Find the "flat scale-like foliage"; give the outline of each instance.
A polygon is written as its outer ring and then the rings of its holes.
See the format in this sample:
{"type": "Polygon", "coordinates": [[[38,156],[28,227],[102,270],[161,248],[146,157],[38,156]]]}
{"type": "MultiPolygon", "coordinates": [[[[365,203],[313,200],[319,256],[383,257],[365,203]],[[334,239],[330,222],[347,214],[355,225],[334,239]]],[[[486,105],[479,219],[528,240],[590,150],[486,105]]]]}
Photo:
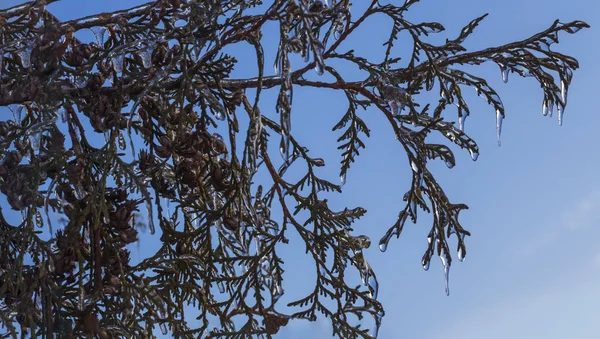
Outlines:
{"type": "Polygon", "coordinates": [[[372,243],[368,237],[354,234],[352,223],[367,212],[361,208],[331,209],[322,194],[341,193],[348,169],[364,147],[371,130],[358,113],[370,107],[386,118],[412,169],[411,184],[396,222],[383,233],[378,247],[384,252],[393,236],[399,236],[407,220],[416,223],[419,209],[434,215],[422,264],[426,270],[432,257],[440,256],[447,276],[454,251],[460,261],[466,256],[465,237],[470,234],[459,222],[459,213],[468,206],[451,202],[428,168],[429,160],[441,159],[450,168],[456,161],[448,144],[455,143],[477,160],[479,148],[462,127],[471,110],[462,94],[470,86],[495,110],[499,139],[505,112],[501,98],[485,79],[468,72],[464,65],[498,64],[505,82],[510,74],[535,78],[544,91],[543,115],[556,113],[560,124],[577,60],[552,49],[560,36],[588,27],[584,22],[556,23],[525,40],[471,52],[462,46],[486,16],[478,17],[440,46],[427,43],[429,35],[442,33],[445,27],[435,22],[410,23],[404,15],[418,0],[389,5],[372,0],[363,12],[351,11],[349,0],[220,0],[157,0],[131,9],[61,22],[45,8],[57,0],[37,0],[0,11],[0,106],[8,106],[14,115],[0,117],[0,189],[7,202],[0,211],[0,311],[1,337],[34,336],[49,338],[100,337],[150,338],[155,328],[175,338],[272,336],[294,319],[314,320],[323,315],[331,321],[334,336],[345,338],[375,337],[385,311],[377,300],[378,282],[362,251],[372,243]],[[343,92],[347,100],[338,123],[341,183],[318,177],[316,168],[326,165],[295,138],[292,131],[293,91],[301,86],[343,92]],[[287,305],[279,306],[285,265],[277,251],[293,232],[316,267],[314,288],[308,295],[287,305]],[[368,60],[343,44],[363,22],[376,19],[394,22],[385,36],[385,53],[377,60],[368,60]],[[239,56],[227,54],[225,48],[239,44],[251,45],[256,57],[256,78],[239,79],[230,77],[239,56]],[[157,253],[133,263],[128,247],[137,240],[140,222],[161,241],[157,253]],[[368,75],[360,81],[345,81],[346,74],[331,66],[337,59],[353,64],[368,75]],[[394,57],[394,49],[400,34],[412,38],[410,61],[394,57]],[[273,114],[260,112],[264,91],[278,90],[273,114]],[[419,105],[413,96],[439,88],[439,101],[434,105],[419,105]],[[279,27],[278,45],[266,44],[261,37],[266,23],[279,27]],[[293,164],[305,168],[301,178],[293,181],[285,171],[293,164]],[[336,81],[312,81],[304,75],[314,71],[336,81]],[[347,274],[358,271],[363,285],[350,286],[347,274]],[[8,222],[7,209],[21,212],[21,222],[8,222]],[[446,137],[447,144],[428,143],[431,133],[446,137]],[[265,53],[275,55],[274,74],[265,62],[265,53]],[[360,326],[364,316],[374,318],[375,328],[360,326]],[[293,54],[304,56],[304,64],[290,64],[293,54]],[[93,30],[95,41],[84,41],[82,34],[93,30]],[[449,248],[449,237],[457,237],[458,249],[449,248]],[[280,148],[272,151],[266,145],[275,138],[280,148]],[[197,321],[188,318],[189,309],[196,310],[197,321]],[[258,185],[257,173],[270,179],[258,185]]]}

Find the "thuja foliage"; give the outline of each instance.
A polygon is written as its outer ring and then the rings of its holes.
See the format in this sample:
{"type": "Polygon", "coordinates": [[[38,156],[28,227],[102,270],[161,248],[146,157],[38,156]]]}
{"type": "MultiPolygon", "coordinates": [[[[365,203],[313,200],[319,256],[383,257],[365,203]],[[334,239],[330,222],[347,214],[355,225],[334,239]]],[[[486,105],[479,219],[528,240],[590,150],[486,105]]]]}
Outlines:
{"type": "Polygon", "coordinates": [[[467,150],[475,161],[480,150],[462,128],[471,111],[462,93],[470,87],[496,111],[498,137],[505,111],[500,97],[485,79],[469,72],[464,65],[497,64],[505,82],[509,73],[534,78],[543,89],[543,115],[557,113],[560,123],[577,60],[552,49],[560,36],[588,26],[583,22],[554,22],[549,28],[524,40],[472,52],[462,46],[486,16],[478,17],[440,45],[428,43],[428,36],[445,31],[439,22],[409,22],[404,15],[418,0],[389,4],[371,1],[363,12],[352,11],[349,0],[220,0],[158,0],[127,10],[60,22],[45,6],[57,0],[37,0],[0,11],[0,105],[9,107],[14,116],[3,115],[0,124],[0,190],[5,198],[0,213],[0,322],[6,337],[35,336],[50,338],[99,337],[149,338],[161,333],[178,338],[272,336],[294,319],[314,321],[322,315],[331,322],[334,336],[346,338],[375,337],[385,311],[377,300],[378,280],[362,253],[372,240],[353,231],[353,223],[367,212],[361,208],[330,209],[322,194],[341,193],[348,169],[360,153],[371,130],[359,114],[368,107],[386,118],[412,169],[412,180],[395,224],[381,231],[380,249],[384,252],[392,236],[399,236],[408,218],[415,224],[418,210],[434,215],[422,264],[427,268],[432,257],[440,256],[447,275],[455,250],[459,260],[466,256],[465,239],[469,234],[457,217],[468,206],[451,202],[426,165],[439,158],[449,167],[456,165],[450,143],[467,150]],[[292,133],[291,117],[303,118],[293,107],[293,91],[301,86],[345,93],[347,106],[326,114],[339,114],[338,124],[341,182],[319,176],[319,168],[325,165],[317,150],[307,150],[292,133]],[[285,265],[278,253],[291,234],[303,244],[316,269],[313,292],[296,301],[280,306],[285,265]],[[353,32],[366,21],[386,19],[394,24],[383,34],[385,53],[373,61],[351,50],[353,32]],[[240,80],[230,77],[240,56],[226,54],[225,47],[246,43],[254,50],[255,77],[240,80]],[[142,226],[161,240],[157,253],[134,262],[129,252],[142,226]],[[356,66],[363,78],[359,81],[345,81],[346,75],[330,65],[341,60],[356,66]],[[394,55],[398,37],[412,38],[412,55],[405,61],[394,55]],[[277,24],[279,44],[265,44],[262,37],[266,24],[277,24]],[[417,103],[413,96],[432,90],[440,99],[432,104],[417,103]],[[285,171],[293,164],[306,170],[300,180],[291,180],[285,171]],[[261,99],[266,91],[277,90],[278,99],[267,107],[261,99]],[[446,144],[428,143],[431,134],[445,136],[446,144]],[[275,70],[264,62],[266,54],[276,56],[275,70]],[[8,218],[9,209],[20,211],[21,218],[8,218]],[[270,139],[281,145],[274,152],[267,147],[270,139]],[[363,285],[351,284],[351,276],[361,276],[363,285]],[[450,238],[456,238],[457,249],[449,247],[450,238]],[[270,179],[259,183],[257,173],[270,179]],[[91,31],[96,39],[81,37],[91,31]]]}

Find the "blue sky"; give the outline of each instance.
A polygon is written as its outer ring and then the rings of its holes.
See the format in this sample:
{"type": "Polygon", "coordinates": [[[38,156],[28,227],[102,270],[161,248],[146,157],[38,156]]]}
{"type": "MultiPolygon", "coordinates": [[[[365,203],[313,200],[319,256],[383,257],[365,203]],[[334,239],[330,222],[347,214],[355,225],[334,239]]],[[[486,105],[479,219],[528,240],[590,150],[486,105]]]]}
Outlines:
{"type": "MultiPolygon", "coordinates": [[[[462,213],[462,222],[473,234],[468,240],[468,254],[464,263],[454,262],[450,274],[451,294],[446,298],[441,264],[436,259],[427,273],[419,263],[425,248],[430,219],[423,214],[417,225],[408,224],[400,238],[392,240],[386,253],[381,253],[374,245],[365,252],[380,281],[379,298],[387,309],[379,338],[545,338],[597,338],[600,327],[596,312],[600,301],[600,214],[600,181],[596,178],[600,167],[597,129],[600,124],[597,81],[600,77],[600,33],[600,3],[592,0],[514,0],[492,1],[460,0],[423,0],[406,15],[411,21],[438,21],[444,24],[450,37],[455,36],[466,23],[485,12],[491,14],[465,45],[469,48],[484,48],[525,38],[546,28],[557,18],[563,21],[584,20],[593,27],[573,36],[564,34],[555,50],[577,57],[582,68],[575,73],[562,128],[558,126],[556,116],[549,118],[541,116],[542,91],[535,81],[511,76],[508,84],[502,83],[498,66],[483,66],[476,74],[488,78],[502,97],[506,109],[501,148],[496,145],[494,112],[473,94],[470,103],[472,113],[464,128],[480,145],[479,161],[472,162],[467,152],[457,152],[457,166],[449,171],[441,161],[430,165],[451,200],[468,204],[470,209],[462,213]]],[[[367,148],[349,172],[343,195],[330,199],[330,206],[363,206],[369,214],[355,225],[355,232],[370,235],[375,245],[403,206],[401,199],[410,184],[410,168],[386,121],[378,111],[372,109],[360,113],[372,130],[372,137],[367,140],[367,148]]],[[[335,151],[337,135],[330,130],[345,111],[343,98],[332,92],[301,90],[296,91],[293,112],[294,131],[315,156],[323,157],[332,168],[322,173],[334,181],[337,176],[336,166],[341,157],[335,151]]],[[[311,266],[302,260],[303,249],[292,245],[283,249],[287,265],[284,301],[290,301],[309,287],[311,266]]],[[[389,22],[373,19],[340,49],[356,48],[357,54],[379,61],[389,22]]],[[[65,20],[98,12],[130,7],[143,1],[92,1],[63,0],[49,7],[59,18],[65,20]]],[[[293,322],[276,336],[282,338],[328,337],[332,331],[325,319],[317,323],[293,322]]],[[[274,112],[274,94],[264,97],[263,112],[274,112]]],[[[245,74],[244,65],[253,66],[254,60],[240,60],[239,74],[245,74]]],[[[144,237],[148,248],[157,245],[158,238],[144,237]]],[[[2,0],[2,8],[23,1],[2,0]]],[[[367,1],[355,1],[355,14],[367,1]]],[[[399,54],[405,53],[409,46],[396,49],[399,54]]],[[[275,32],[264,32],[267,40],[275,32]]]]}

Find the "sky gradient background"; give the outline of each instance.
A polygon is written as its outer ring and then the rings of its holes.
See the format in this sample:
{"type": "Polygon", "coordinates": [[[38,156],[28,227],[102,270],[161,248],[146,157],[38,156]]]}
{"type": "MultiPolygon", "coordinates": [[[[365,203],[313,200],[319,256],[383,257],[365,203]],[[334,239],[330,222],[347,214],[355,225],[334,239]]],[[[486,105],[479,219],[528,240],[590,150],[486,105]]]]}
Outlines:
{"type": "MultiPolygon", "coordinates": [[[[598,338],[600,331],[600,244],[600,181],[597,176],[600,165],[598,149],[600,56],[600,2],[591,0],[556,1],[529,0],[478,1],[474,0],[422,0],[406,16],[411,22],[439,21],[448,29],[432,42],[454,37],[473,18],[489,12],[489,16],[464,45],[470,49],[490,47],[526,38],[548,27],[557,18],[564,22],[581,19],[593,27],[573,35],[563,34],[554,50],[577,57],[582,68],[575,73],[562,128],[558,126],[556,115],[550,119],[541,115],[542,91],[535,81],[511,74],[508,85],[503,83],[497,65],[482,66],[475,74],[487,78],[502,97],[506,110],[501,147],[497,147],[494,111],[473,93],[469,99],[472,114],[466,122],[465,130],[480,146],[480,160],[473,162],[466,151],[456,151],[457,166],[449,171],[442,162],[431,162],[430,167],[451,200],[468,204],[470,209],[461,213],[463,225],[473,233],[467,242],[468,255],[464,263],[454,261],[450,275],[451,296],[445,297],[442,264],[434,257],[430,270],[425,273],[420,264],[431,219],[423,213],[417,225],[407,224],[400,239],[392,239],[386,253],[381,253],[375,245],[403,207],[402,196],[410,184],[410,166],[381,113],[374,109],[359,113],[372,130],[372,137],[366,141],[367,148],[351,169],[342,195],[330,200],[330,206],[363,206],[369,213],[355,225],[355,232],[370,235],[374,245],[365,252],[380,281],[379,299],[387,309],[379,338],[458,338],[462,339],[531,338],[557,339],[570,338],[598,338]]],[[[321,173],[336,181],[340,156],[336,149],[337,135],[330,130],[345,111],[344,98],[325,91],[297,90],[293,110],[294,132],[315,157],[323,157],[331,168],[321,173]]],[[[340,52],[354,47],[358,55],[380,62],[384,43],[391,21],[370,20],[340,47],[340,52]]],[[[303,248],[292,245],[285,252],[287,270],[282,303],[300,297],[310,285],[311,266],[302,261],[303,248]]],[[[63,0],[48,7],[58,18],[65,20],[105,11],[127,8],[146,1],[107,0],[101,1],[63,0]]],[[[277,338],[329,337],[331,330],[326,319],[313,324],[297,321],[282,329],[277,338]]],[[[235,76],[251,75],[255,61],[241,59],[235,76]]],[[[141,256],[156,246],[159,236],[142,238],[141,256]]],[[[266,96],[262,111],[274,115],[275,93],[266,96]]],[[[411,46],[399,43],[396,49],[397,56],[409,53],[411,46]]],[[[359,13],[368,1],[354,1],[353,12],[359,13]]],[[[274,48],[265,46],[268,65],[272,64],[274,48]]],[[[0,0],[0,7],[9,7],[24,1],[0,0]]],[[[273,32],[264,32],[266,42],[273,38],[273,32]]],[[[450,109],[445,116],[453,120],[456,114],[450,109]]],[[[233,54],[247,51],[232,49],[233,54]]]]}

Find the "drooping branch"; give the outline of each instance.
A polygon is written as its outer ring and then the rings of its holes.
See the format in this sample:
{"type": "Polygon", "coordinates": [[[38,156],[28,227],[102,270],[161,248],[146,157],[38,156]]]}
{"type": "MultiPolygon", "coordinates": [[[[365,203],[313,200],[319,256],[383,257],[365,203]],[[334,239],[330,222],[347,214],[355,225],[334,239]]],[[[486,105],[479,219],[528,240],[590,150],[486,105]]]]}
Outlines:
{"type": "Polygon", "coordinates": [[[403,14],[419,1],[408,1],[401,5],[382,5],[373,0],[362,14],[350,12],[350,1],[281,0],[262,5],[257,1],[226,0],[217,2],[161,0],[120,11],[60,22],[45,6],[56,0],[29,2],[0,12],[0,106],[9,106],[14,116],[0,117],[0,191],[23,221],[13,226],[4,216],[8,209],[0,211],[0,319],[13,336],[30,331],[33,336],[151,337],[155,325],[176,337],[237,337],[276,333],[292,319],[316,320],[320,314],[332,320],[333,334],[345,338],[375,337],[385,311],[377,299],[379,283],[363,252],[372,242],[367,236],[354,234],[354,225],[367,212],[360,207],[331,210],[322,192],[341,193],[348,171],[366,146],[364,139],[373,133],[359,113],[371,107],[385,116],[411,167],[411,183],[396,221],[378,243],[384,252],[391,238],[400,234],[408,217],[416,223],[419,210],[434,214],[422,263],[425,269],[434,255],[441,257],[447,275],[453,258],[447,241],[455,234],[459,260],[466,255],[465,237],[470,234],[459,222],[458,215],[467,205],[453,204],[428,167],[429,160],[441,160],[452,168],[456,161],[448,145],[428,143],[429,133],[439,133],[477,158],[479,147],[464,131],[464,122],[471,112],[462,94],[465,87],[475,88],[496,111],[499,134],[504,111],[502,100],[486,80],[460,67],[494,61],[506,81],[510,72],[534,77],[544,89],[544,115],[557,105],[560,121],[577,60],[551,50],[560,33],[574,33],[587,25],[583,22],[559,23],[525,40],[478,51],[468,51],[461,45],[484,20],[485,15],[470,22],[456,38],[436,47],[425,39],[444,30],[440,23],[408,23],[403,14]],[[339,142],[341,184],[331,182],[317,172],[326,163],[302,145],[291,127],[292,115],[302,117],[293,101],[297,86],[344,92],[347,102],[333,131],[341,131],[339,142]],[[284,264],[278,251],[294,231],[317,271],[311,293],[283,307],[278,301],[284,293],[284,264]],[[393,21],[381,64],[362,57],[352,50],[340,50],[359,27],[383,16],[393,21]],[[224,52],[227,46],[250,43],[256,56],[256,78],[232,79],[237,57],[224,52]],[[161,245],[157,252],[138,263],[131,261],[129,249],[142,226],[160,234],[161,245]],[[413,54],[405,65],[394,54],[394,45],[401,33],[412,38],[413,54]],[[347,75],[330,66],[337,58],[351,63],[366,74],[362,81],[346,81],[347,75]],[[265,91],[277,90],[276,117],[260,112],[265,91]],[[267,46],[261,37],[267,21],[279,25],[278,46],[267,46]],[[437,83],[441,97],[434,107],[412,100],[418,92],[433,91],[437,83]],[[312,80],[305,75],[311,70],[332,75],[335,81],[312,80]],[[274,54],[276,75],[265,70],[265,54],[274,54]],[[77,36],[85,29],[93,30],[96,40],[87,43],[77,36]],[[190,304],[198,311],[200,322],[186,322],[190,304]],[[362,327],[359,320],[366,314],[375,320],[375,329],[362,327]],[[292,165],[305,168],[299,179],[285,174],[292,165]],[[268,148],[271,138],[281,138],[278,152],[268,148]],[[292,54],[302,55],[306,64],[291,65],[292,54]],[[458,125],[445,112],[457,105],[458,125]],[[47,241],[33,230],[47,224],[47,241]],[[357,272],[362,283],[354,287],[351,273],[357,272]],[[254,98],[248,98],[251,89],[256,89],[254,98]]]}

